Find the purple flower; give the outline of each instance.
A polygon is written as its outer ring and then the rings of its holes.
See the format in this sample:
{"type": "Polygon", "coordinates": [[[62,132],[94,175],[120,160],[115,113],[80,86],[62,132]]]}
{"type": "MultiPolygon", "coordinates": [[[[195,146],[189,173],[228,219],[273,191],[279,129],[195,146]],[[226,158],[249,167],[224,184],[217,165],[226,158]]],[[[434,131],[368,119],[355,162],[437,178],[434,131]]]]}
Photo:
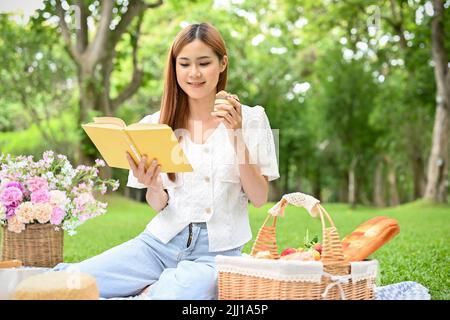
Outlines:
{"type": "Polygon", "coordinates": [[[11,218],[11,217],[15,216],[15,210],[16,210],[18,206],[9,206],[5,208],[7,209],[6,216],[7,218],[11,218]]]}
{"type": "Polygon", "coordinates": [[[98,166],[103,167],[106,165],[104,161],[100,159],[96,159],[95,162],[98,166]]]}
{"type": "Polygon", "coordinates": [[[17,187],[15,186],[11,186],[4,189],[3,190],[0,195],[0,201],[6,206],[12,206],[16,207],[19,205],[23,198],[23,194],[21,190],[17,187]]]}
{"type": "Polygon", "coordinates": [[[42,203],[49,202],[50,200],[50,194],[48,190],[46,189],[41,189],[36,191],[31,194],[31,202],[34,204],[38,203],[42,203]]]}
{"type": "Polygon", "coordinates": [[[48,180],[42,177],[34,177],[29,179],[28,178],[27,183],[28,189],[32,192],[34,192],[41,189],[48,189],[48,180]]]}
{"type": "Polygon", "coordinates": [[[7,183],[6,182],[5,188],[12,187],[16,187],[20,189],[23,194],[25,193],[25,190],[23,186],[20,182],[12,181],[7,183]]]}
{"type": "Polygon", "coordinates": [[[59,207],[54,207],[53,210],[53,212],[50,220],[51,224],[58,225],[61,223],[65,215],[65,211],[59,207]]]}

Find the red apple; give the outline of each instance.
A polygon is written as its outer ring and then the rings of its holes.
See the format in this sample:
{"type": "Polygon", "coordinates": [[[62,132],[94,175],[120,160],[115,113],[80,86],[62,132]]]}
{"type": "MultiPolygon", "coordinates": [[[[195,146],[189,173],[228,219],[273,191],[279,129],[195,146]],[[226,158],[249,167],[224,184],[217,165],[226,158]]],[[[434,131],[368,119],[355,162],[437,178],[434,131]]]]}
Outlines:
{"type": "Polygon", "coordinates": [[[314,250],[318,251],[321,255],[322,253],[322,245],[319,243],[318,243],[314,245],[314,250]]]}
{"type": "Polygon", "coordinates": [[[298,251],[294,248],[286,248],[286,249],[282,251],[281,256],[285,256],[296,252],[298,251]]]}

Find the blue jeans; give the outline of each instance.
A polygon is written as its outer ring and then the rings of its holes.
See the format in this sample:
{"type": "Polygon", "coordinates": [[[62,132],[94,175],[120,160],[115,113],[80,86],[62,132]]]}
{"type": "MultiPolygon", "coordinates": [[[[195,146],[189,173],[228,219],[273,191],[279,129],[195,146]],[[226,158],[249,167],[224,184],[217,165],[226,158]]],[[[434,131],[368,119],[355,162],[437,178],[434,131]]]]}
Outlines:
{"type": "Polygon", "coordinates": [[[95,278],[102,298],[124,297],[137,295],[148,286],[152,285],[147,295],[150,299],[185,300],[193,300],[197,299],[208,300],[217,298],[217,271],[215,265],[215,256],[219,254],[233,256],[241,254],[242,247],[220,252],[208,252],[208,232],[205,223],[194,223],[184,229],[165,245],[148,231],[143,232],[135,238],[93,257],[78,263],[60,263],[53,268],[54,271],[64,270],[69,271],[75,271],[90,274],[95,278]]]}

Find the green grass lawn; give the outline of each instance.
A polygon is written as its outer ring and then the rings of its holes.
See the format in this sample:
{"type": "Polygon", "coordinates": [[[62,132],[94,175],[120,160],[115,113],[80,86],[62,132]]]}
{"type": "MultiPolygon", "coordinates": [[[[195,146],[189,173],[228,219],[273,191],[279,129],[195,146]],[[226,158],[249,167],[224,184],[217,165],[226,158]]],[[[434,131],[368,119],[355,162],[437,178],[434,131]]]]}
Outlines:
{"type": "MultiPolygon", "coordinates": [[[[333,219],[342,238],[353,230],[361,223],[377,215],[384,215],[397,219],[400,225],[401,231],[396,237],[387,244],[379,249],[372,257],[379,261],[381,269],[378,285],[384,285],[404,281],[416,281],[429,288],[433,299],[450,299],[450,263],[448,255],[450,235],[450,206],[438,205],[430,205],[422,201],[418,201],[397,207],[384,209],[363,207],[358,207],[352,211],[346,204],[322,204],[333,219]]],[[[145,204],[136,202],[120,196],[107,196],[108,208],[107,214],[88,221],[78,228],[78,234],[74,236],[65,235],[64,258],[66,262],[79,261],[98,254],[107,249],[122,243],[138,235],[156,213],[145,204]]],[[[321,225],[319,219],[312,219],[304,209],[288,205],[284,218],[279,218],[277,224],[277,242],[280,250],[286,247],[297,247],[301,245],[307,228],[311,237],[317,234],[321,239],[321,225]]],[[[267,211],[274,203],[270,203],[260,208],[250,207],[250,216],[254,239],[258,231],[267,215],[267,211]]],[[[244,252],[250,253],[253,240],[244,247],[244,252]]]]}

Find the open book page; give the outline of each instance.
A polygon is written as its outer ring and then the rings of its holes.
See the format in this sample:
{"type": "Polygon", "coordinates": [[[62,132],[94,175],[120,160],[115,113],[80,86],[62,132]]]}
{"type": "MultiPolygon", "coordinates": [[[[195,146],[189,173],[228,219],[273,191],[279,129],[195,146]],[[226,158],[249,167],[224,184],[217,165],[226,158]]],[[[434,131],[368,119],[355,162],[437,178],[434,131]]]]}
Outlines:
{"type": "Polygon", "coordinates": [[[155,130],[151,129],[151,135],[148,130],[139,130],[137,126],[131,130],[126,129],[126,132],[137,148],[141,155],[147,154],[147,160],[146,167],[150,166],[151,161],[155,158],[161,165],[161,172],[189,172],[193,171],[192,167],[178,142],[178,141],[174,133],[170,127],[166,125],[157,126],[155,130]]]}
{"type": "MultiPolygon", "coordinates": [[[[117,125],[109,124],[100,124],[91,123],[89,124],[81,125],[100,153],[108,165],[108,166],[117,168],[130,169],[129,164],[126,158],[126,154],[127,150],[135,159],[134,153],[123,128],[119,128],[117,125]]],[[[134,160],[138,162],[138,159],[134,160]]]]}
{"type": "Polygon", "coordinates": [[[94,123],[99,124],[105,124],[116,125],[123,128],[127,126],[126,125],[125,123],[122,119],[115,117],[94,117],[94,123]]]}
{"type": "Polygon", "coordinates": [[[143,154],[147,155],[147,160],[146,167],[150,166],[151,161],[155,158],[161,166],[161,172],[189,172],[193,171],[173,131],[170,126],[163,124],[152,124],[138,123],[127,126],[121,118],[106,117],[95,118],[95,122],[81,125],[108,165],[108,166],[117,168],[130,169],[128,161],[126,157],[126,151],[130,154],[136,163],[139,163],[143,154]]]}
{"type": "Polygon", "coordinates": [[[170,128],[168,125],[164,124],[145,123],[133,123],[135,124],[131,124],[125,128],[128,130],[136,130],[155,129],[163,129],[170,128]]]}

